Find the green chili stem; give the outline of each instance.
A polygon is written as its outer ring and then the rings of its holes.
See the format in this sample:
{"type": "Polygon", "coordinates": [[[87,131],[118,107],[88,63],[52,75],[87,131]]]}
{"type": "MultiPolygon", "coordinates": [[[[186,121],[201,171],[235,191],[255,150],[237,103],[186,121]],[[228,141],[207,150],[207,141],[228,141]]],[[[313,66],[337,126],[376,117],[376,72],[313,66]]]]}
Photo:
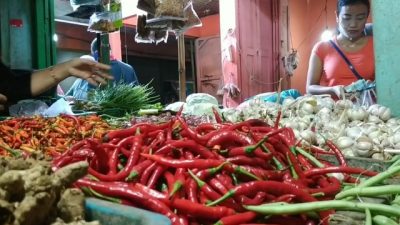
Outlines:
{"type": "Polygon", "coordinates": [[[316,166],[320,168],[324,168],[326,166],[322,163],[316,158],[312,155],[308,153],[308,152],[301,148],[297,147],[296,150],[298,152],[302,155],[308,159],[316,166]]]}
{"type": "MultiPolygon", "coordinates": [[[[276,166],[278,170],[283,170],[284,168],[283,166],[275,156],[273,156],[272,159],[276,166]]],[[[270,153],[270,152],[267,147],[263,144],[262,143],[261,147],[265,152],[270,153]]]]}
{"type": "Polygon", "coordinates": [[[250,146],[248,148],[247,147],[245,151],[247,154],[251,154],[252,153],[258,148],[262,145],[268,140],[269,136],[267,135],[254,145],[250,146]]]}
{"type": "Polygon", "coordinates": [[[235,172],[237,172],[241,174],[245,175],[256,180],[263,180],[260,178],[248,171],[239,166],[238,165],[235,169],[235,172]]]}
{"type": "Polygon", "coordinates": [[[219,198],[211,202],[206,204],[208,206],[214,206],[219,204],[227,199],[232,197],[235,193],[235,191],[233,190],[229,190],[228,192],[219,198]]]}
{"type": "Polygon", "coordinates": [[[298,179],[299,177],[294,168],[289,156],[287,154],[287,159],[289,164],[290,170],[292,174],[292,176],[294,179],[298,179]]]}
{"type": "Polygon", "coordinates": [[[201,180],[190,170],[188,170],[188,171],[190,175],[196,182],[199,188],[202,188],[205,184],[205,182],[201,180]]]}
{"type": "Polygon", "coordinates": [[[387,205],[374,203],[358,202],[353,202],[341,200],[331,200],[329,201],[324,201],[301,203],[289,204],[282,202],[278,206],[277,204],[271,205],[267,204],[255,206],[243,206],[248,210],[257,212],[263,214],[271,215],[294,214],[298,214],[305,213],[311,211],[323,211],[332,209],[339,210],[358,211],[363,212],[367,209],[380,214],[384,215],[400,217],[400,211],[398,208],[387,205]]]}

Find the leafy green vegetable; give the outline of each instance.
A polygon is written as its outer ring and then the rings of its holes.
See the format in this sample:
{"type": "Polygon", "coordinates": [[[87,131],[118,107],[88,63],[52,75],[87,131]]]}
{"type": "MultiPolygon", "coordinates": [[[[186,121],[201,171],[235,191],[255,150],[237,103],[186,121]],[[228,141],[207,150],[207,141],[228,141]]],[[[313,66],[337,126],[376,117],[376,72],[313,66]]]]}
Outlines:
{"type": "Polygon", "coordinates": [[[124,113],[135,113],[143,108],[147,108],[152,105],[159,100],[159,96],[156,95],[153,87],[150,86],[149,83],[145,85],[136,85],[130,84],[120,83],[115,85],[108,85],[101,89],[94,89],[88,96],[88,100],[98,105],[102,108],[102,111],[106,111],[109,115],[124,113]],[[110,111],[114,112],[116,113],[110,113],[110,111]]]}

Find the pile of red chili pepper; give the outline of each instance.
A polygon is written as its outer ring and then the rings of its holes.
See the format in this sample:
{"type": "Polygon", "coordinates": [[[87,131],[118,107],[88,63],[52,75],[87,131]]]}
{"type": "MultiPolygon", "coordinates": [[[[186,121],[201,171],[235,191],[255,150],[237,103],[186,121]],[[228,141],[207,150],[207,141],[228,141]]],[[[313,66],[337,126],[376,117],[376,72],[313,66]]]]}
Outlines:
{"type": "Polygon", "coordinates": [[[102,138],[105,133],[112,129],[106,122],[97,115],[79,116],[79,117],[71,115],[60,115],[60,116],[49,118],[39,116],[29,117],[23,117],[7,119],[0,122],[0,156],[16,156],[22,153],[29,154],[35,152],[41,152],[50,156],[57,156],[68,149],[73,144],[78,141],[88,137],[102,138]]]}
{"type": "Polygon", "coordinates": [[[246,210],[244,206],[275,202],[310,202],[331,199],[341,190],[341,181],[329,173],[345,173],[344,182],[356,182],[349,174],[361,174],[373,177],[376,173],[359,168],[352,168],[347,166],[343,156],[332,142],[327,142],[339,161],[340,166],[334,166],[328,163],[319,161],[309,152],[296,146],[297,142],[291,129],[272,127],[259,120],[250,120],[235,124],[215,123],[216,124],[205,123],[190,128],[179,114],[169,123],[158,124],[138,123],[127,129],[111,131],[105,135],[103,140],[91,138],[78,142],[62,155],[53,161],[53,169],[57,169],[71,163],[86,159],[90,164],[89,175],[75,183],[76,186],[95,196],[146,209],[166,215],[175,224],[217,224],[221,225],[246,224],[302,224],[309,225],[322,223],[328,225],[328,218],[332,211],[320,211],[318,218],[310,217],[306,214],[296,215],[283,215],[266,217],[251,211],[246,210]]]}

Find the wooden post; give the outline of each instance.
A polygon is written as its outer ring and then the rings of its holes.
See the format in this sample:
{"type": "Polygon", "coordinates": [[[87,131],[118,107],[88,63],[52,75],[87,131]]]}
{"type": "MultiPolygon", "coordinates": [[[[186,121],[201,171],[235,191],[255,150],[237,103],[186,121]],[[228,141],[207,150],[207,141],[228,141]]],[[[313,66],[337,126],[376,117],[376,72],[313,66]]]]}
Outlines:
{"type": "Polygon", "coordinates": [[[186,100],[186,73],[185,62],[186,64],[185,55],[185,47],[184,34],[180,34],[178,37],[178,58],[179,82],[179,100],[183,102],[186,100]]]}

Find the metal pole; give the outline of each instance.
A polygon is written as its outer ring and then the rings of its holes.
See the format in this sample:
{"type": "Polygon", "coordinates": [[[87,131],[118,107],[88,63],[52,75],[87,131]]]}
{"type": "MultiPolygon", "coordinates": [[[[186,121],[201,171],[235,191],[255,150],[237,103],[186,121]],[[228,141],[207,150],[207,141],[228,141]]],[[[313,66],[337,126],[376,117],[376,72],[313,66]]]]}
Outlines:
{"type": "Polygon", "coordinates": [[[180,34],[178,37],[178,60],[179,80],[179,100],[181,101],[185,101],[186,97],[186,77],[185,58],[185,47],[184,34],[180,34]]]}

